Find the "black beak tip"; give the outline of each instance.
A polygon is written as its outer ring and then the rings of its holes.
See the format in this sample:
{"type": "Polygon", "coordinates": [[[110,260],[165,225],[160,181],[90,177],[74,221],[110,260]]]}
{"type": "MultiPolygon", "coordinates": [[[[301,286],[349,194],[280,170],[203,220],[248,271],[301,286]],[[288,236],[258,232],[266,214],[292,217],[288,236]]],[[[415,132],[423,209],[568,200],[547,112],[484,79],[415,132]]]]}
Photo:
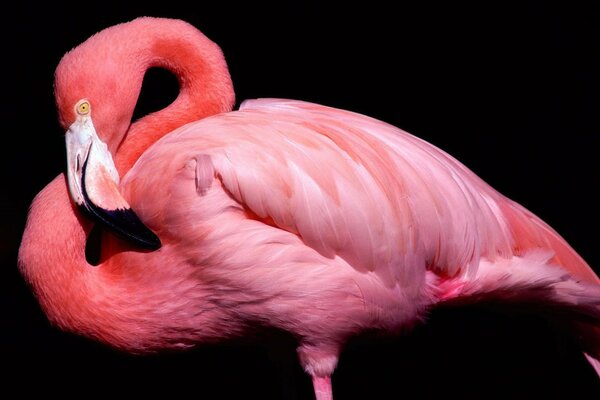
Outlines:
{"type": "MultiPolygon", "coordinates": [[[[123,238],[142,248],[153,251],[159,249],[162,245],[158,236],[145,225],[131,208],[119,208],[111,210],[106,209],[97,205],[89,198],[85,184],[85,178],[82,181],[82,191],[84,203],[81,207],[88,212],[89,215],[123,238]]],[[[82,166],[82,173],[85,177],[87,165],[87,158],[82,166]]]]}
{"type": "Polygon", "coordinates": [[[160,249],[162,244],[158,236],[144,224],[133,210],[129,208],[125,209],[106,210],[88,201],[85,205],[84,209],[94,218],[122,238],[144,249],[152,251],[160,249]]]}
{"type": "Polygon", "coordinates": [[[148,228],[144,226],[147,231],[143,238],[138,236],[138,240],[137,243],[142,247],[148,250],[153,251],[160,249],[163,246],[158,236],[152,231],[148,228]]]}

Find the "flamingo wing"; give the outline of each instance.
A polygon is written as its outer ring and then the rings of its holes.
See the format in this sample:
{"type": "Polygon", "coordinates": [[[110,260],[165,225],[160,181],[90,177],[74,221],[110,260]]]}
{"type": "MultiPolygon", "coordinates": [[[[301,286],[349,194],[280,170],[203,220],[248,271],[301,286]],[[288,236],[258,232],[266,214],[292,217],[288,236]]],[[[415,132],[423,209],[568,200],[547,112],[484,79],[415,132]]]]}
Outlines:
{"type": "MultiPolygon", "coordinates": [[[[490,259],[507,258],[526,250],[539,247],[559,250],[561,257],[568,260],[575,273],[590,269],[558,235],[537,218],[495,191],[459,162],[434,146],[386,123],[355,113],[299,101],[262,99],[245,102],[238,111],[204,119],[181,128],[161,140],[139,160],[138,165],[160,156],[171,165],[193,153],[196,164],[196,185],[202,189],[217,178],[229,196],[244,207],[248,215],[265,223],[296,234],[308,246],[329,258],[340,257],[360,272],[373,272],[387,286],[418,286],[428,269],[441,276],[476,275],[482,256],[490,259]]],[[[131,171],[144,171],[143,164],[131,171]]],[[[169,170],[162,163],[161,170],[169,170]]]]}
{"type": "MultiPolygon", "coordinates": [[[[410,297],[422,292],[427,282],[436,286],[440,301],[473,301],[484,298],[532,301],[574,308],[596,320],[600,317],[598,279],[592,270],[556,232],[532,213],[498,193],[455,159],[434,146],[386,123],[359,114],[298,101],[263,99],[244,102],[239,111],[214,116],[185,126],[164,137],[143,155],[122,182],[125,196],[144,221],[161,235],[161,226],[200,238],[198,223],[212,212],[215,222],[207,229],[216,230],[232,209],[243,219],[257,222],[258,230],[230,241],[229,245],[235,246],[235,240],[258,240],[264,229],[291,234],[301,243],[328,259],[341,259],[361,274],[376,277],[380,286],[391,288],[398,286],[410,297]],[[170,180],[167,194],[156,190],[170,180]],[[182,210],[174,214],[163,211],[174,207],[182,210]],[[156,202],[145,201],[144,196],[154,195],[156,202]],[[212,192],[221,194],[203,202],[212,192]],[[153,169],[161,173],[146,174],[153,169]]],[[[589,352],[597,358],[597,328],[585,323],[577,328],[580,332],[595,332],[585,341],[589,352]]],[[[289,240],[273,234],[270,241],[289,240]]]]}

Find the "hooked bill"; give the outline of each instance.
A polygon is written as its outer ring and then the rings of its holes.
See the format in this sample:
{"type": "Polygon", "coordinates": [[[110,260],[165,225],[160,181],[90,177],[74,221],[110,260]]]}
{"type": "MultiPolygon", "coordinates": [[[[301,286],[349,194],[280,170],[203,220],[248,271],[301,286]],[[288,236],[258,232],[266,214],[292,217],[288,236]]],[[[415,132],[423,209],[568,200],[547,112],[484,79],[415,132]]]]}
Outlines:
{"type": "Polygon", "coordinates": [[[161,248],[160,239],[142,222],[118,190],[119,176],[110,153],[106,144],[100,140],[95,130],[91,116],[91,107],[89,102],[83,98],[75,105],[76,120],[69,128],[65,136],[67,148],[68,167],[67,172],[69,189],[72,199],[78,206],[87,211],[90,216],[123,238],[145,249],[154,250],[161,248]]]}

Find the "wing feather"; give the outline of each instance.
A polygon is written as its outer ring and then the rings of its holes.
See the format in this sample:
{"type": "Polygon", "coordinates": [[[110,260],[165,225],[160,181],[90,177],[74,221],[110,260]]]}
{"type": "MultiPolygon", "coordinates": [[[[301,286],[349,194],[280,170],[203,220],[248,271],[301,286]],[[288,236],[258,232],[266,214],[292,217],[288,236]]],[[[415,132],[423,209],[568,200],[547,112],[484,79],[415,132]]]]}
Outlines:
{"type": "MultiPolygon", "coordinates": [[[[373,274],[388,286],[417,287],[424,278],[426,268],[442,276],[475,275],[482,257],[492,260],[498,257],[507,258],[533,247],[553,249],[561,261],[572,265],[572,271],[591,271],[563,239],[532,214],[500,195],[459,162],[434,146],[386,123],[355,113],[297,101],[263,99],[244,102],[239,111],[215,116],[185,126],[162,139],[138,161],[139,168],[157,152],[170,154],[171,160],[180,156],[182,149],[211,162],[215,177],[220,180],[225,191],[252,215],[265,223],[293,233],[325,257],[340,257],[358,271],[373,274]]],[[[201,180],[204,186],[211,170],[203,169],[201,180]]]]}

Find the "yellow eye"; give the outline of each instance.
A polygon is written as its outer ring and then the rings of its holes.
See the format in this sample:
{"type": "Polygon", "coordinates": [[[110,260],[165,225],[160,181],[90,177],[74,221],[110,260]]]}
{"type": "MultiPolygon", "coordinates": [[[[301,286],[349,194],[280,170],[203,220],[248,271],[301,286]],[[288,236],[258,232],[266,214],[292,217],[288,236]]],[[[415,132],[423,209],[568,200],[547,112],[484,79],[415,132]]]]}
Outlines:
{"type": "Polygon", "coordinates": [[[79,115],[85,115],[89,113],[90,111],[90,104],[88,101],[84,100],[81,100],[76,106],[76,110],[79,115]]]}

